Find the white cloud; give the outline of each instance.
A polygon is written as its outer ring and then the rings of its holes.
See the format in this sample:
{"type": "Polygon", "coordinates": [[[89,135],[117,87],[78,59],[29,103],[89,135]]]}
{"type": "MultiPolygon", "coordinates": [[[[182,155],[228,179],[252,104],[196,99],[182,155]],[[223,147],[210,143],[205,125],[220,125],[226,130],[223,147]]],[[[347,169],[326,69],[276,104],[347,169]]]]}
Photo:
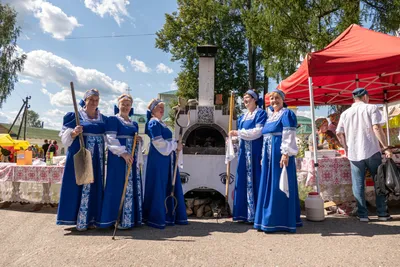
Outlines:
{"type": "Polygon", "coordinates": [[[39,119],[40,120],[44,122],[44,128],[48,129],[61,130],[62,126],[62,119],[61,117],[57,119],[56,119],[53,117],[40,116],[39,119]]]}
{"type": "Polygon", "coordinates": [[[26,79],[23,79],[19,80],[20,83],[25,84],[32,84],[34,83],[30,80],[26,79]]]}
{"type": "Polygon", "coordinates": [[[40,26],[44,32],[52,34],[53,38],[61,40],[64,40],[65,37],[70,35],[75,28],[83,25],[79,24],[76,18],[72,16],[68,17],[60,8],[53,5],[45,1],[35,1],[37,2],[41,2],[39,7],[34,11],[34,16],[40,20],[40,26]]]}
{"type": "Polygon", "coordinates": [[[137,114],[146,114],[147,110],[148,103],[147,103],[143,100],[140,98],[134,98],[133,109],[134,107],[134,113],[137,114]]]}
{"type": "Polygon", "coordinates": [[[147,73],[151,72],[151,69],[146,66],[144,62],[137,59],[132,59],[132,57],[128,55],[126,58],[133,68],[134,71],[139,72],[147,73]]]}
{"type": "Polygon", "coordinates": [[[44,114],[48,116],[55,117],[63,117],[66,113],[66,112],[59,109],[53,109],[46,111],[44,114]]]}
{"type": "Polygon", "coordinates": [[[84,2],[86,7],[90,9],[93,12],[103,18],[106,14],[112,16],[119,26],[120,26],[123,21],[124,23],[124,17],[126,17],[131,18],[128,12],[127,7],[130,3],[128,0],[85,0],[84,2]]]}
{"type": "MultiPolygon", "coordinates": [[[[31,52],[27,53],[27,59],[24,65],[24,70],[22,74],[27,77],[33,78],[45,83],[54,83],[60,86],[65,91],[69,92],[69,85],[70,81],[73,81],[77,92],[84,92],[91,88],[97,88],[100,92],[101,96],[115,94],[122,94],[128,86],[126,83],[117,80],[113,80],[105,74],[95,69],[87,69],[74,65],[66,59],[57,56],[49,52],[41,50],[36,50],[31,52]]],[[[68,94],[59,92],[57,96],[61,97],[68,94]]],[[[61,103],[65,103],[63,100],[61,103]]]]}
{"type": "Polygon", "coordinates": [[[297,116],[301,116],[309,118],[311,118],[311,111],[307,110],[298,110],[297,112],[297,116]]]}
{"type": "Polygon", "coordinates": [[[0,110],[0,122],[5,123],[9,123],[13,122],[13,121],[15,118],[8,115],[11,112],[1,112],[0,110]]]}
{"type": "Polygon", "coordinates": [[[104,99],[100,99],[99,108],[100,112],[103,114],[108,115],[106,116],[114,115],[114,106],[117,102],[117,97],[113,98],[115,99],[106,100],[104,99]]]}
{"type": "MultiPolygon", "coordinates": [[[[44,128],[47,128],[59,130],[62,128],[62,123],[64,115],[68,112],[58,109],[51,109],[46,111],[43,113],[44,114],[39,116],[39,120],[43,121],[44,123],[44,128]]],[[[45,89],[40,89],[43,91],[48,91],[45,89]]]]}
{"type": "MultiPolygon", "coordinates": [[[[42,87],[41,92],[46,95],[49,96],[50,101],[50,105],[59,107],[72,106],[72,100],[71,91],[69,90],[63,90],[54,94],[49,92],[49,91],[42,87]]],[[[83,97],[84,93],[80,92],[76,92],[77,101],[79,101],[79,99],[83,97]]],[[[79,102],[76,103],[79,105],[79,102]]]]}
{"type": "Polygon", "coordinates": [[[126,70],[124,66],[121,64],[119,63],[116,65],[119,70],[124,73],[126,72],[126,70]]]}
{"type": "MultiPolygon", "coordinates": [[[[70,35],[75,28],[82,26],[75,17],[69,16],[63,12],[60,8],[44,0],[5,0],[15,7],[18,12],[23,14],[27,13],[32,12],[35,17],[39,19],[39,23],[42,30],[46,33],[50,33],[54,39],[64,40],[65,37],[70,35]]],[[[28,40],[30,38],[25,35],[28,40]]]]}
{"type": "Polygon", "coordinates": [[[162,63],[161,63],[157,65],[156,70],[157,73],[166,73],[170,74],[173,73],[173,70],[164,64],[162,63]]]}

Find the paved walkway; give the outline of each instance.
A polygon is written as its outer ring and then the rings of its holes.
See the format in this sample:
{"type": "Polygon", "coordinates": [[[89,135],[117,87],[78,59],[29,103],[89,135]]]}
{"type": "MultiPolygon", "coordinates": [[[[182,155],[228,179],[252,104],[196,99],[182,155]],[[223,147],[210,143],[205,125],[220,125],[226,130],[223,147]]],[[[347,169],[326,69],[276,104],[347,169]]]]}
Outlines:
{"type": "Polygon", "coordinates": [[[371,223],[360,223],[354,218],[338,216],[330,216],[323,222],[315,223],[304,220],[304,226],[298,230],[298,234],[287,234],[283,233],[267,234],[253,230],[251,225],[233,223],[229,220],[191,220],[190,225],[170,227],[163,231],[144,226],[127,231],[117,231],[117,241],[111,240],[112,230],[92,230],[82,233],[76,231],[70,227],[55,226],[55,208],[46,207],[39,212],[29,212],[32,206],[13,205],[10,209],[0,210],[0,266],[170,266],[398,266],[400,261],[400,211],[391,222],[378,222],[374,216],[371,223]]]}

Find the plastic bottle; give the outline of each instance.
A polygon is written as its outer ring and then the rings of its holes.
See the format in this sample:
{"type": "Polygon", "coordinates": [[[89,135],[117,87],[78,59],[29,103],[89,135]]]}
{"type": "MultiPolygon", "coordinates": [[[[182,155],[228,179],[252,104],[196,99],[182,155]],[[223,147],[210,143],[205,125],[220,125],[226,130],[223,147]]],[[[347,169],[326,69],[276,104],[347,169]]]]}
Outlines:
{"type": "Polygon", "coordinates": [[[307,220],[314,221],[322,221],[325,219],[324,208],[324,202],[319,193],[315,192],[310,192],[305,200],[306,216],[307,220]]]}

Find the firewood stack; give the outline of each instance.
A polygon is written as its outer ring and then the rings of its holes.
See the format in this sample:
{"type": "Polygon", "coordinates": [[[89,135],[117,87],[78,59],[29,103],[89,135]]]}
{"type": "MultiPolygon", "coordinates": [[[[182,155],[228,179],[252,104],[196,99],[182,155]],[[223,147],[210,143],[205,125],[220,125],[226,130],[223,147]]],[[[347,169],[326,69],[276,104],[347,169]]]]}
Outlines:
{"type": "Polygon", "coordinates": [[[198,198],[186,198],[186,212],[188,216],[193,215],[197,217],[197,218],[208,217],[220,217],[223,206],[220,200],[213,200],[210,198],[206,198],[202,199],[198,198]]]}

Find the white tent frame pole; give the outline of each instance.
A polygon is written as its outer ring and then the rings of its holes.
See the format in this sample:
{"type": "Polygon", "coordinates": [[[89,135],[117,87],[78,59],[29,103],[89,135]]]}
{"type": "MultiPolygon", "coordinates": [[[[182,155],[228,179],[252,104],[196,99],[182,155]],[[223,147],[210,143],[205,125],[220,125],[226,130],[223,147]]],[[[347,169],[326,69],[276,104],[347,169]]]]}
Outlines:
{"type": "Polygon", "coordinates": [[[313,147],[314,164],[317,192],[320,193],[319,177],[318,170],[318,165],[317,148],[318,142],[316,133],[315,114],[314,97],[312,83],[312,77],[308,77],[309,88],[310,100],[312,125],[312,129],[313,147]]]}
{"type": "Polygon", "coordinates": [[[387,143],[389,147],[391,145],[390,136],[389,122],[388,105],[387,92],[385,89],[384,94],[384,105],[386,117],[385,119],[386,121],[386,127],[387,143]]]}

